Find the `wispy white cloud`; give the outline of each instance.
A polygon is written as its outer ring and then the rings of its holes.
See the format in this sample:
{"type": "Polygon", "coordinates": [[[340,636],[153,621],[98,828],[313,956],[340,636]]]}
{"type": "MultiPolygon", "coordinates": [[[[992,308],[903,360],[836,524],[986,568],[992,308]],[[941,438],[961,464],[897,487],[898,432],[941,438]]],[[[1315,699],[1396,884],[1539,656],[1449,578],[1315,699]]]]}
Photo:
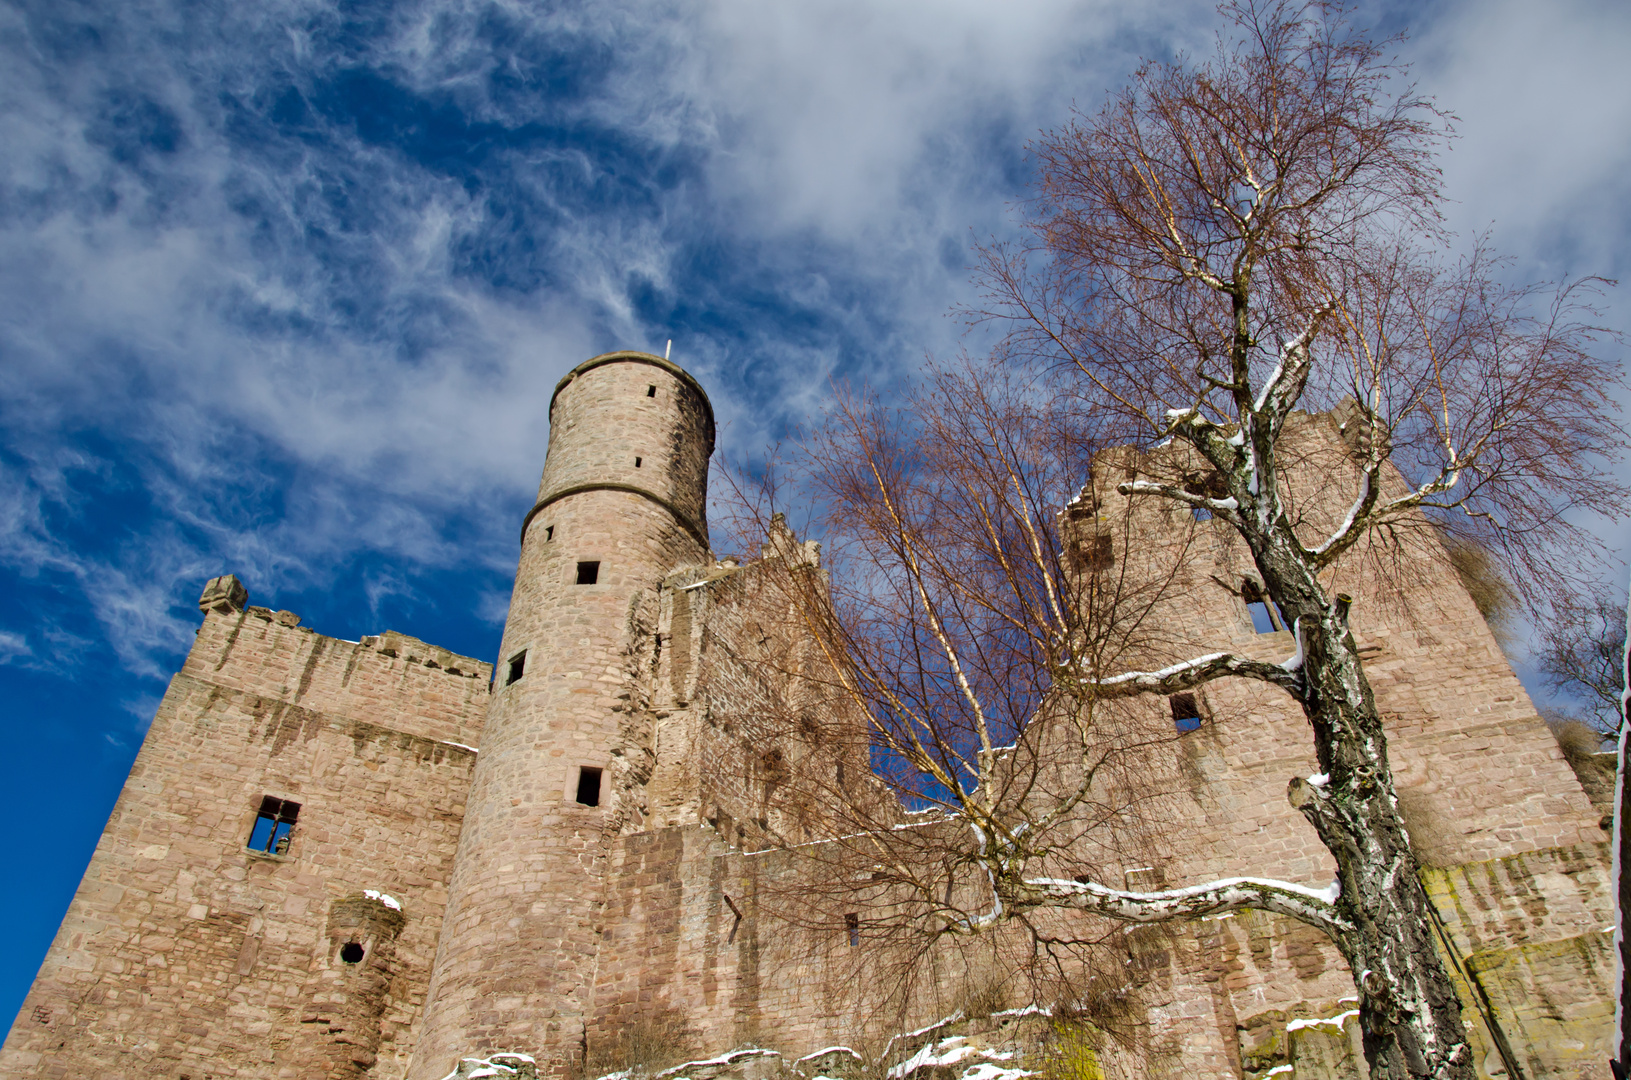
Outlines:
{"type": "MultiPolygon", "coordinates": [[[[736,0],[580,5],[434,0],[345,9],[316,1],[185,7],[138,1],[0,12],[0,133],[1,369],[0,560],[23,573],[57,573],[77,583],[125,665],[151,675],[185,638],[196,581],[229,568],[270,589],[331,581],[367,551],[403,568],[368,584],[370,604],[412,589],[415,571],[513,566],[514,514],[538,482],[552,385],[576,361],[608,347],[674,345],[713,394],[727,451],[751,453],[820,403],[834,377],[890,385],[928,353],[957,348],[968,239],[1014,227],[1009,203],[1024,194],[1024,138],[1065,118],[1072,101],[1088,109],[1142,57],[1206,47],[1211,6],[1199,3],[866,4],[845,0],[774,6],[736,0]],[[65,525],[88,515],[79,478],[138,489],[147,514],[135,534],[92,542],[65,525]]],[[[1464,119],[1445,176],[1462,228],[1492,221],[1523,269],[1616,272],[1625,247],[1629,88],[1611,51],[1625,36],[1623,10],[1574,2],[1541,14],[1520,5],[1442,4],[1410,47],[1424,83],[1464,119]]],[[[503,604],[471,600],[491,619],[503,604]]]]}
{"type": "Polygon", "coordinates": [[[1626,45],[1631,41],[1631,9],[1622,4],[1577,0],[1541,5],[1505,0],[1475,3],[1462,1],[1437,8],[1412,50],[1421,85],[1458,117],[1456,141],[1443,161],[1446,192],[1452,197],[1451,224],[1465,235],[1490,230],[1500,248],[1518,258],[1525,268],[1549,274],[1617,273],[1626,263],[1627,205],[1631,188],[1631,68],[1623,62],[1626,45]]]}
{"type": "Polygon", "coordinates": [[[32,651],[26,639],[22,634],[9,631],[0,631],[0,664],[11,663],[20,658],[25,658],[32,655],[32,651]]]}

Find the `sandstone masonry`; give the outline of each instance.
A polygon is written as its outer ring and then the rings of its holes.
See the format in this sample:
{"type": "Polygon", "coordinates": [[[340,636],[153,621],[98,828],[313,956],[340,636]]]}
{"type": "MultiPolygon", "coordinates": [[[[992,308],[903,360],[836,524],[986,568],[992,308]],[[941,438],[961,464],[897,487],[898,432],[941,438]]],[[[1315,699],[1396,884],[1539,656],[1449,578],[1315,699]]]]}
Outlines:
{"type": "MultiPolygon", "coordinates": [[[[197,643],[172,681],[59,933],[0,1055],[0,1076],[37,1078],[410,1077],[563,1073],[637,1051],[635,1032],[702,1057],[748,1046],[777,1050],[794,1077],[808,1053],[834,1076],[975,1036],[967,1027],[894,1038],[967,1006],[976,969],[950,953],[908,994],[868,975],[880,965],[849,922],[793,912],[828,826],[800,790],[872,797],[863,719],[798,676],[819,660],[788,623],[766,569],[820,576],[819,550],[775,524],[758,561],[716,560],[708,549],[705,504],[714,417],[701,386],[666,359],[625,351],[584,362],[557,387],[540,496],[524,521],[516,586],[495,666],[392,632],[353,643],[318,635],[292,614],[255,607],[231,575],[207,583],[197,643]]],[[[1605,1077],[1612,1017],[1608,854],[1599,818],[1433,538],[1411,539],[1412,588],[1394,592],[1358,562],[1339,568],[1378,703],[1388,719],[1393,769],[1486,1078],[1605,1077]]],[[[1356,1077],[1351,975],[1318,933],[1275,916],[1247,912],[1159,934],[1126,931],[1126,998],[1144,1035],[1138,1047],[1099,1046],[1094,1066],[1107,1076],[1356,1077]]],[[[1152,765],[1172,827],[1125,882],[1178,884],[1241,871],[1308,883],[1330,878],[1331,859],[1284,797],[1286,778],[1314,771],[1305,722],[1288,701],[1257,685],[1211,684],[1199,697],[1203,722],[1152,765]]],[[[1127,521],[1106,550],[1114,560],[1174,558],[1181,587],[1159,614],[1170,641],[1283,658],[1291,635],[1255,632],[1249,611],[1251,562],[1220,526],[1161,511],[1126,512],[1106,479],[1068,512],[1084,543],[1127,521]]],[[[1341,456],[1352,438],[1335,415],[1299,418],[1304,452],[1341,456]]],[[[735,1055],[686,1076],[770,1075],[772,1055],[735,1055]]],[[[1303,504],[1317,518],[1330,494],[1308,491],[1303,504]]],[[[1150,723],[1172,725],[1151,702],[1150,723]]]]}

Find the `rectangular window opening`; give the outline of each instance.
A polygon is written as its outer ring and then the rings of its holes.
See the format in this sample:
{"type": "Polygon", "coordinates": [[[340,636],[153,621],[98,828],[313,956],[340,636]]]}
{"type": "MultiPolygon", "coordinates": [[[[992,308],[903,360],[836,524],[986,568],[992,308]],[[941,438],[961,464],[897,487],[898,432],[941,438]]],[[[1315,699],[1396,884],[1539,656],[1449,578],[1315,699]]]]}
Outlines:
{"type": "Polygon", "coordinates": [[[546,542],[552,542],[554,526],[550,525],[545,528],[545,536],[546,542]]]}
{"type": "Polygon", "coordinates": [[[1265,601],[1248,601],[1247,606],[1253,625],[1254,631],[1259,634],[1276,632],[1279,628],[1276,624],[1269,606],[1265,601]]]}
{"type": "Polygon", "coordinates": [[[287,853],[292,829],[297,820],[300,808],[298,803],[269,796],[264,796],[250,837],[246,845],[251,850],[271,854],[282,855],[287,853]]]}
{"type": "Polygon", "coordinates": [[[638,456],[635,459],[635,467],[638,468],[642,467],[642,458],[638,456]]]}
{"type": "Polygon", "coordinates": [[[1198,730],[1202,722],[1195,695],[1188,693],[1180,693],[1168,698],[1176,730],[1181,734],[1198,730]]]}
{"type": "Polygon", "coordinates": [[[1077,569],[1097,572],[1109,570],[1115,564],[1112,537],[1104,533],[1092,536],[1080,539],[1076,542],[1073,557],[1077,569]]]}
{"type": "Polygon", "coordinates": [[[600,561],[580,561],[577,565],[576,585],[593,585],[597,583],[600,564],[600,561]]]}
{"type": "Polygon", "coordinates": [[[1277,608],[1262,592],[1254,582],[1248,580],[1243,582],[1240,595],[1246,606],[1252,622],[1254,630],[1257,634],[1273,633],[1284,629],[1283,621],[1277,608]]]}
{"type": "Polygon", "coordinates": [[[851,912],[844,915],[844,919],[849,947],[856,947],[860,945],[859,924],[858,913],[851,912]]]}
{"type": "Polygon", "coordinates": [[[509,660],[506,675],[506,686],[513,684],[520,680],[524,674],[527,651],[523,649],[509,660]]]}
{"type": "Polygon", "coordinates": [[[648,385],[648,388],[646,396],[649,398],[654,398],[656,393],[656,389],[655,385],[648,385]]]}
{"type": "Polygon", "coordinates": [[[602,769],[594,767],[580,767],[576,797],[576,802],[582,805],[590,807],[596,807],[600,805],[600,796],[602,769]]]}
{"type": "Polygon", "coordinates": [[[1124,872],[1124,883],[1127,890],[1135,892],[1150,892],[1164,890],[1167,886],[1164,868],[1151,866],[1130,868],[1124,872]]]}

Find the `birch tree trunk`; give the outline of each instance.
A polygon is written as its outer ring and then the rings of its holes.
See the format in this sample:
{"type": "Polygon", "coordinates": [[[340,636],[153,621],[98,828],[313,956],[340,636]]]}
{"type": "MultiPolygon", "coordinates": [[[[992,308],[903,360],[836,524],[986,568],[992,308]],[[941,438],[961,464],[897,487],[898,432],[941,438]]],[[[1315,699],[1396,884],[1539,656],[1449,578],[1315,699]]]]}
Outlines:
{"type": "Polygon", "coordinates": [[[1257,562],[1273,595],[1293,598],[1286,613],[1297,627],[1304,658],[1303,705],[1313,731],[1321,777],[1291,781],[1288,798],[1310,823],[1337,862],[1340,893],[1336,903],[1353,927],[1331,935],[1353,972],[1364,1024],[1364,1047],[1372,1078],[1442,1077],[1473,1078],[1475,1073],[1455,988],[1436,945],[1431,908],[1399,810],[1383,726],[1348,624],[1344,598],[1328,603],[1300,560],[1284,557],[1271,548],[1259,554],[1257,562]]]}

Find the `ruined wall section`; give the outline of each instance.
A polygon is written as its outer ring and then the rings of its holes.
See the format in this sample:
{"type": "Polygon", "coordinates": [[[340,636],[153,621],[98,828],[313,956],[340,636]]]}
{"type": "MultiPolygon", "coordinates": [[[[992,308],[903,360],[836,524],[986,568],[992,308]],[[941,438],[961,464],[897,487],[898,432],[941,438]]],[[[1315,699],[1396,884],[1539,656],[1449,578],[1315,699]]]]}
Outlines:
{"type": "Polygon", "coordinates": [[[622,837],[612,844],[608,869],[609,889],[598,969],[595,1019],[586,1031],[586,1046],[592,1062],[609,1067],[624,1065],[628,1034],[638,1031],[647,1043],[666,1047],[675,1060],[716,1053],[728,1047],[762,1046],[794,1058],[838,1044],[872,1055],[881,1051],[890,1035],[950,1013],[965,990],[967,971],[954,961],[926,980],[906,982],[888,961],[903,958],[880,950],[875,943],[851,937],[844,926],[827,924],[813,909],[803,919],[790,900],[811,884],[809,852],[770,849],[746,852],[728,846],[713,827],[704,825],[670,827],[622,837]]]}
{"type": "MultiPolygon", "coordinates": [[[[1531,1077],[1573,1076],[1610,1024],[1589,1009],[1567,1009],[1562,1001],[1599,998],[1609,982],[1600,928],[1610,912],[1599,818],[1452,567],[1436,528],[1416,519],[1348,555],[1328,576],[1327,588],[1354,596],[1352,623],[1368,679],[1387,724],[1391,762],[1403,812],[1436,907],[1449,925],[1445,950],[1457,972],[1482,1075],[1502,1072],[1501,1040],[1531,1077]]],[[[1336,868],[1309,826],[1286,802],[1286,781],[1318,771],[1301,709],[1282,693],[1244,680],[1224,680],[1196,692],[1203,720],[1198,730],[1180,734],[1165,700],[1143,702],[1152,732],[1165,728],[1170,750],[1149,755],[1152,788],[1173,793],[1148,807],[1159,838],[1150,867],[1120,867],[1126,887],[1172,887],[1244,873],[1323,886],[1336,868]]],[[[1101,457],[1089,532],[1113,536],[1112,575],[1173,576],[1149,621],[1162,632],[1138,667],[1225,649],[1278,663],[1296,651],[1291,633],[1255,631],[1242,587],[1257,577],[1248,552],[1226,524],[1147,500],[1129,505],[1113,488],[1134,475],[1181,479],[1193,465],[1172,449],[1163,455],[1101,457]]],[[[1194,929],[1201,952],[1172,954],[1172,1002],[1152,1015],[1198,1048],[1218,1031],[1217,1047],[1248,1077],[1282,1064],[1298,1019],[1332,1014],[1335,990],[1350,977],[1334,948],[1290,924],[1245,914],[1194,929]]],[[[1357,479],[1342,432],[1330,416],[1299,416],[1290,435],[1299,468],[1291,506],[1308,542],[1319,543],[1346,513],[1357,479]]]]}
{"type": "Polygon", "coordinates": [[[799,544],[778,520],[762,557],[729,577],[694,591],[690,603],[697,647],[693,694],[700,707],[694,738],[702,816],[732,845],[745,850],[810,843],[852,827],[881,796],[870,776],[868,718],[847,693],[809,627],[810,612],[823,610],[827,585],[814,543],[799,544]]]}
{"type": "Polygon", "coordinates": [[[627,769],[608,857],[593,1014],[584,1041],[595,1070],[628,1065],[632,1038],[683,1057],[741,1045],[772,1046],[793,1057],[838,1043],[880,1050],[888,1034],[949,1013],[966,989],[966,964],[954,955],[930,961],[884,944],[860,920],[867,903],[853,889],[858,852],[824,839],[899,815],[899,807],[870,775],[866,720],[831,674],[791,591],[825,588],[816,545],[800,542],[777,520],[759,559],[738,567],[734,561],[678,572],[638,602],[651,644],[632,665],[622,758],[650,764],[627,769]]]}
{"type": "MultiPolygon", "coordinates": [[[[1457,575],[1430,524],[1398,529],[1338,564],[1327,587],[1354,595],[1352,624],[1378,705],[1387,720],[1392,764],[1406,820],[1423,861],[1444,866],[1602,840],[1597,816],[1457,575]]],[[[1286,781],[1317,770],[1306,721],[1289,696],[1241,679],[1211,683],[1196,694],[1205,721],[1199,730],[1178,737],[1165,702],[1147,702],[1151,723],[1174,733],[1170,757],[1151,760],[1191,802],[1189,809],[1169,805],[1173,849],[1167,878],[1173,884],[1233,873],[1252,873],[1323,885],[1335,869],[1308,824],[1286,803],[1286,781]]],[[[1108,575],[1173,574],[1165,597],[1147,620],[1161,628],[1162,639],[1127,662],[1158,664],[1224,649],[1279,662],[1296,651],[1291,632],[1256,633],[1241,589],[1257,577],[1248,551],[1222,520],[1195,521],[1187,511],[1146,498],[1129,504],[1113,487],[1133,475],[1184,475],[1183,461],[1125,455],[1100,459],[1094,529],[1112,537],[1115,562],[1108,575]]],[[[1325,416],[1299,417],[1291,435],[1308,470],[1341,477],[1348,450],[1334,421],[1325,416]]],[[[1303,491],[1294,502],[1310,541],[1321,537],[1347,513],[1350,485],[1326,482],[1303,491]]]]}
{"type": "MultiPolygon", "coordinates": [[[[783,750],[791,792],[802,785],[797,697],[773,679],[784,634],[760,563],[678,575],[652,594],[653,676],[647,696],[652,767],[640,784],[662,794],[629,819],[611,847],[593,1019],[585,1046],[611,1064],[627,1031],[662,1032],[678,1053],[706,1054],[751,1042],[797,1056],[838,1042],[874,1050],[885,1035],[947,1014],[979,977],[953,948],[917,957],[917,997],[902,1010],[887,943],[863,934],[853,946],[823,887],[820,842],[791,851],[772,849],[801,835],[763,767],[766,750],[783,750]]],[[[1481,1076],[1505,1075],[1503,1044],[1531,1077],[1572,1077],[1598,1051],[1604,1024],[1592,1009],[1567,1007],[1571,995],[1597,998],[1605,984],[1606,891],[1598,821],[1428,525],[1402,531],[1401,550],[1362,553],[1334,574],[1331,587],[1356,596],[1354,623],[1378,703],[1388,718],[1393,765],[1461,987],[1481,1076]]],[[[1144,1037],[1137,1074],[1273,1076],[1315,1041],[1336,1058],[1357,1051],[1351,972],[1321,934],[1285,918],[1240,912],[1185,927],[1116,930],[1105,947],[1124,952],[1105,993],[1126,1003],[1120,1021],[1144,1037]]],[[[1200,692],[1204,721],[1198,731],[1178,733],[1165,699],[1139,703],[1148,732],[1165,738],[1145,750],[1150,806],[1156,848],[1108,866],[1109,845],[1066,852],[1060,874],[1092,866],[1097,879],[1128,888],[1166,888],[1244,872],[1323,886],[1335,871],[1328,854],[1284,797],[1287,779],[1317,771],[1305,719],[1289,697],[1251,683],[1219,682],[1200,692]]],[[[1132,589],[1152,564],[1173,575],[1149,623],[1156,629],[1126,666],[1152,666],[1223,648],[1280,662],[1295,650],[1290,632],[1256,633],[1241,590],[1255,569],[1224,525],[1144,503],[1130,513],[1106,490],[1126,474],[1106,470],[1086,531],[1113,535],[1113,567],[1132,589]]],[[[1338,429],[1324,417],[1301,418],[1303,468],[1329,468],[1348,454],[1338,429]]],[[[1333,526],[1347,508],[1345,489],[1310,486],[1296,500],[1310,533],[1333,526]]]]}
{"type": "Polygon", "coordinates": [[[401,637],[398,655],[322,637],[264,609],[240,610],[218,595],[184,669],[171,682],[70,908],[0,1058],[0,1072],[9,1077],[401,1077],[415,1039],[475,751],[422,733],[479,733],[488,665],[437,651],[438,669],[413,662],[401,637]],[[246,848],[264,796],[301,804],[283,855],[246,848]],[[340,950],[355,941],[363,953],[348,964],[340,950]],[[396,909],[367,891],[392,897],[396,909]]]}
{"type": "Polygon", "coordinates": [[[819,544],[798,542],[778,517],[761,558],[744,565],[734,558],[681,570],[635,600],[631,609],[632,642],[625,659],[628,682],[613,709],[623,715],[620,743],[613,751],[615,778],[609,827],[620,835],[707,820],[733,846],[749,849],[817,840],[839,827],[837,811],[850,809],[863,789],[870,790],[866,717],[846,694],[809,629],[805,591],[823,595],[828,585],[819,564],[819,544]]]}
{"type": "Polygon", "coordinates": [[[181,670],[183,675],[222,686],[431,739],[474,746],[478,744],[489,698],[492,664],[465,657],[392,630],[354,642],[324,636],[299,625],[299,615],[252,606],[232,619],[206,619],[181,670]]]}

